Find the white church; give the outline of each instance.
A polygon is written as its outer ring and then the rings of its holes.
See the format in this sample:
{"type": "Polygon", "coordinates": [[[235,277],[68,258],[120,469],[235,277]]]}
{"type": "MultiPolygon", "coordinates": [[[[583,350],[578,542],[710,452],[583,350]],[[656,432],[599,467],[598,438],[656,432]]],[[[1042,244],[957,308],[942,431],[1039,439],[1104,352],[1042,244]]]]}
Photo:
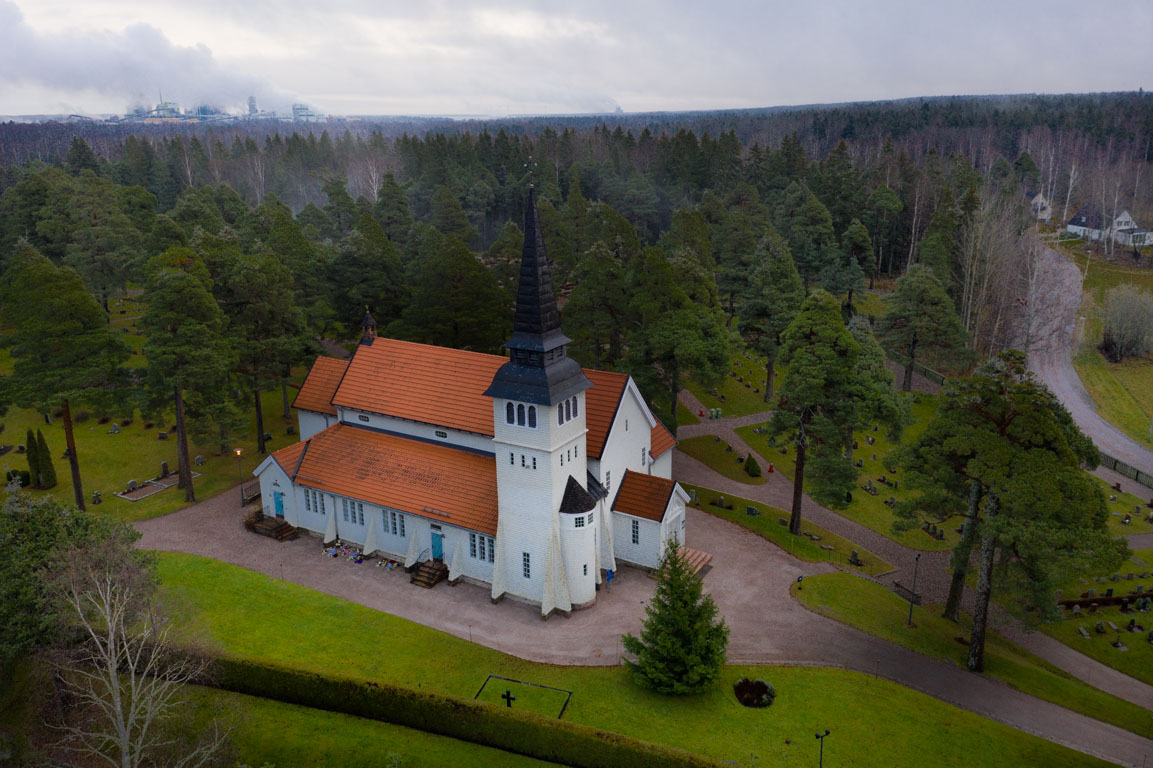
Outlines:
{"type": "Polygon", "coordinates": [[[295,399],[302,441],[269,455],[253,473],[259,478],[264,512],[298,528],[359,545],[364,552],[404,560],[405,566],[446,570],[450,581],[461,579],[490,586],[493,601],[507,597],[539,605],[542,616],[592,606],[602,580],[621,563],[654,569],[672,541],[684,542],[687,494],[671,478],[673,437],[654,416],[629,375],[581,368],[567,352],[534,199],[530,192],[513,330],[506,357],[378,338],[373,319],[366,315],[361,342],[349,361],[318,357],[295,399]]]}

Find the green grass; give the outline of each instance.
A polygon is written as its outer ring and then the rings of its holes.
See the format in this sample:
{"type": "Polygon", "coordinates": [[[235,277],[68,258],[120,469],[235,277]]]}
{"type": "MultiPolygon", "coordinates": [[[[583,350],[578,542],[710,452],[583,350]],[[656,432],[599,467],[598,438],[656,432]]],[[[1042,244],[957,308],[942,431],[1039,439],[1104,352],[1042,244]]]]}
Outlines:
{"type": "Polygon", "coordinates": [[[677,406],[677,425],[684,425],[697,424],[701,419],[682,403],[678,401],[677,406]]]}
{"type": "MultiPolygon", "coordinates": [[[[159,475],[162,462],[167,461],[172,472],[177,470],[175,433],[166,441],[158,440],[157,433],[173,425],[171,415],[148,430],[137,412],[132,424],[121,428],[120,434],[108,434],[111,423],[100,425],[94,415],[84,416],[88,409],[76,407],[73,411],[74,432],[86,500],[90,502],[92,491],[100,490],[104,502],[98,506],[89,505],[91,510],[127,522],[162,515],[185,506],[183,492],[172,487],[134,503],[115,496],[131,480],[144,481],[159,475]]],[[[2,420],[5,426],[0,441],[11,445],[24,444],[27,428],[41,429],[52,454],[58,480],[57,486],[47,491],[29,491],[33,496],[50,495],[69,503],[74,500],[68,461],[62,457],[65,445],[62,422],[57,418],[48,426],[41,415],[29,409],[12,409],[2,420]]],[[[191,444],[192,455],[205,455],[206,465],[193,468],[202,475],[193,481],[198,498],[208,498],[236,485],[240,477],[235,454],[216,455],[217,446],[199,446],[191,444]]],[[[281,394],[278,390],[262,394],[265,430],[274,436],[268,448],[276,450],[295,442],[299,437],[285,435],[285,427],[297,424],[294,412],[290,421],[283,420],[281,394]]],[[[242,473],[245,480],[251,479],[251,472],[263,458],[256,453],[255,418],[253,413],[250,418],[249,437],[237,441],[234,446],[242,448],[242,473]]],[[[27,458],[12,451],[0,458],[0,470],[27,469],[27,458]]],[[[295,390],[290,390],[290,398],[295,396],[295,390]]]]}
{"type": "Polygon", "coordinates": [[[1118,536],[1143,533],[1153,533],[1153,523],[1146,522],[1146,517],[1153,511],[1145,505],[1153,495],[1153,490],[1146,489],[1132,481],[1125,480],[1121,481],[1121,487],[1148,494],[1145,498],[1126,492],[1117,493],[1109,483],[1094,476],[1106,498],[1116,495],[1117,501],[1106,504],[1110,514],[1107,524],[1109,531],[1113,536],[1118,536]],[[1124,516],[1128,512],[1131,522],[1127,525],[1123,524],[1124,516]],[[1136,511],[1134,507],[1140,507],[1140,512],[1136,511]]]}
{"type": "MultiPolygon", "coordinates": [[[[900,502],[916,495],[900,483],[902,476],[889,474],[883,464],[884,457],[896,448],[883,429],[876,432],[870,430],[855,433],[859,448],[853,454],[863,462],[852,502],[839,513],[903,545],[918,549],[931,551],[951,549],[960,537],[954,529],[960,527],[947,520],[942,526],[945,530],[945,540],[937,541],[919,529],[894,532],[892,526],[896,516],[884,502],[892,495],[900,502]],[[896,491],[876,482],[881,475],[897,480],[899,487],[896,491]],[[870,478],[879,491],[875,497],[861,488],[870,478]],[[869,446],[867,438],[875,439],[875,445],[869,446]]],[[[736,430],[745,442],[775,466],[777,472],[791,480],[795,470],[795,447],[789,442],[780,447],[771,447],[768,437],[755,431],[765,425],[750,425],[736,430]]],[[[905,431],[902,440],[907,443],[921,434],[934,414],[937,400],[933,395],[920,394],[907,396],[912,400],[911,408],[915,422],[905,431]]]]}
{"type": "MultiPolygon", "coordinates": [[[[800,591],[793,585],[792,594],[812,610],[923,654],[964,666],[969,646],[955,640],[959,635],[968,640],[968,616],[961,626],[942,618],[938,606],[914,606],[912,628],[906,627],[909,603],[882,586],[845,572],[813,576],[806,579],[800,591]]],[[[986,675],[1004,682],[1025,693],[1144,736],[1150,725],[1150,713],[1143,708],[1089,686],[994,633],[989,633],[985,653],[986,675]]]]}
{"type": "Polygon", "coordinates": [[[967,768],[1004,765],[1101,766],[1105,763],[961,710],[901,686],[854,672],[802,667],[730,666],[714,689],[693,697],[665,697],[639,689],[622,667],[566,667],[527,662],[368,608],[219,562],[188,555],[159,554],[159,575],[175,617],[192,637],[206,637],[225,652],[313,670],[414,685],[469,699],[489,672],[575,691],[566,719],[748,765],[808,765],[814,756],[813,732],[818,726],[835,732],[826,745],[828,764],[875,768],[899,765],[967,768]],[[744,675],[773,681],[779,694],[772,708],[761,710],[742,708],[731,694],[731,684],[744,675]]]}
{"type": "Polygon", "coordinates": [[[314,766],[354,765],[369,768],[388,768],[418,765],[457,765],[489,768],[545,766],[554,764],[479,745],[387,723],[293,705],[271,700],[202,688],[190,688],[189,703],[196,722],[208,728],[214,714],[219,712],[223,720],[232,722],[231,750],[236,760],[252,766],[270,763],[279,768],[310,768],[314,766]]]}
{"type": "MultiPolygon", "coordinates": [[[[1140,443],[1148,446],[1150,422],[1153,417],[1153,356],[1127,360],[1117,364],[1108,362],[1097,349],[1102,337],[1103,319],[1102,312],[1109,289],[1122,284],[1132,285],[1146,291],[1153,291],[1153,270],[1132,268],[1091,260],[1083,287],[1082,313],[1086,321],[1079,347],[1074,357],[1074,366],[1083,384],[1095,403],[1101,416],[1140,443]]],[[[1084,272],[1088,260],[1083,247],[1070,246],[1064,249],[1084,272]]]]}
{"type": "Polygon", "coordinates": [[[717,491],[699,486],[681,483],[686,490],[696,490],[698,503],[691,505],[710,514],[730,521],[756,533],[800,559],[812,562],[831,562],[875,576],[894,570],[893,566],[857,544],[810,522],[804,521],[802,530],[821,537],[819,542],[804,536],[796,536],[789,533],[787,527],[778,521],[789,518],[789,512],[766,504],[739,497],[725,496],[725,503],[734,506],[731,511],[712,504],[721,494],[717,491]],[[857,551],[863,567],[850,566],[850,559],[852,550],[857,551]],[[748,515],[746,509],[749,505],[755,508],[761,513],[755,516],[748,515]]]}
{"type": "MultiPolygon", "coordinates": [[[[765,358],[750,353],[735,355],[731,362],[729,373],[721,384],[716,387],[705,387],[694,381],[687,382],[687,389],[707,408],[721,407],[723,417],[742,416],[769,410],[769,404],[764,402],[765,380],[765,358]],[[753,391],[760,388],[760,392],[753,391]],[[744,380],[739,382],[738,377],[744,380]],[[717,394],[713,395],[714,388],[717,394]]],[[[778,365],[776,371],[778,384],[785,371],[778,365]]]]}
{"type": "MultiPolygon", "coordinates": [[[[745,465],[737,460],[741,454],[733,449],[724,441],[717,437],[709,435],[704,435],[681,440],[678,444],[679,450],[705,464],[715,471],[730,479],[749,485],[763,485],[767,480],[763,473],[760,477],[751,477],[745,470],[745,465]]],[[[768,467],[762,466],[762,474],[768,467]]]]}
{"type": "Polygon", "coordinates": [[[508,691],[514,698],[512,704],[517,709],[530,711],[549,718],[559,718],[569,693],[564,691],[538,687],[530,681],[517,682],[494,678],[489,680],[475,700],[499,707],[507,707],[508,703],[502,698],[508,691]]]}
{"type": "Polygon", "coordinates": [[[858,313],[879,317],[885,314],[888,308],[888,304],[889,294],[865,290],[854,293],[854,304],[858,313]]]}

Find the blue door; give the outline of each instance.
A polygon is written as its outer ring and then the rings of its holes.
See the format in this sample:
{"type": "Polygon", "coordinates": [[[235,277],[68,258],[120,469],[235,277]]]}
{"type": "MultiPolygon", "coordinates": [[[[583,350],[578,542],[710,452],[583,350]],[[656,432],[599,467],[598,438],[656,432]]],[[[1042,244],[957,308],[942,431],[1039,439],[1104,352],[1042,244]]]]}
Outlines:
{"type": "Polygon", "coordinates": [[[434,560],[443,560],[443,536],[441,533],[434,531],[431,537],[431,555],[434,560]]]}
{"type": "Polygon", "coordinates": [[[274,497],[275,515],[279,518],[284,518],[284,507],[283,498],[284,494],[280,492],[274,492],[274,497]]]}

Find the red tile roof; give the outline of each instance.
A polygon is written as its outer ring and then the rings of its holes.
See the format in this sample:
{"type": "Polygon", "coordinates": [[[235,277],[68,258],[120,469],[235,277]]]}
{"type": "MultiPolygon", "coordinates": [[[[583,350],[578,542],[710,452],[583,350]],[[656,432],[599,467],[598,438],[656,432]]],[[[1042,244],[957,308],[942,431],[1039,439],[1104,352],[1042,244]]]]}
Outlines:
{"type": "Polygon", "coordinates": [[[498,510],[495,459],[484,454],[379,433],[346,425],[335,425],[318,433],[308,440],[275,452],[272,456],[297,484],[489,534],[495,536],[498,510]]]}
{"type": "Polygon", "coordinates": [[[611,427],[628,381],[628,374],[584,369],[585,374],[595,386],[586,391],[586,427],[588,431],[586,438],[586,455],[591,458],[600,460],[611,427]]]}
{"type": "Polygon", "coordinates": [[[332,404],[332,399],[348,366],[348,361],[322,356],[316,359],[298,393],[293,405],[297,409],[336,415],[336,409],[332,404]]]}
{"type": "Polygon", "coordinates": [[[626,470],[625,475],[621,482],[611,508],[616,511],[659,522],[662,520],[676,484],[673,480],[626,470]]]}
{"type": "Polygon", "coordinates": [[[677,444],[676,438],[659,422],[652,428],[650,440],[650,452],[653,458],[657,458],[677,444]]]}

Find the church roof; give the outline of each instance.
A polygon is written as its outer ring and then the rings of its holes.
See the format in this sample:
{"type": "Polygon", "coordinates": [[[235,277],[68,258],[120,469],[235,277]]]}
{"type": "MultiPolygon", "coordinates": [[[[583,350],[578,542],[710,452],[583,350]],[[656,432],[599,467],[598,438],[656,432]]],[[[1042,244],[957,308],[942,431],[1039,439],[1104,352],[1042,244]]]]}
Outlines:
{"type": "Polygon", "coordinates": [[[595,508],[596,500],[579,483],[575,478],[570,475],[567,482],[565,492],[558,511],[563,514],[582,514],[595,508]]]}
{"type": "Polygon", "coordinates": [[[585,373],[592,382],[594,386],[586,392],[586,427],[588,431],[586,438],[586,456],[600,460],[611,427],[623,396],[629,375],[622,373],[586,369],[585,373]]]}
{"type": "Polygon", "coordinates": [[[650,440],[650,452],[653,458],[657,458],[676,445],[677,441],[676,439],[663,424],[659,422],[652,428],[650,440]]]}
{"type": "Polygon", "coordinates": [[[498,509],[495,460],[492,456],[442,445],[427,443],[341,424],[327,428],[309,439],[277,451],[272,456],[293,481],[300,485],[382,506],[495,536],[498,509]]]}
{"type": "Polygon", "coordinates": [[[336,409],[332,404],[332,399],[348,366],[348,361],[321,356],[315,361],[299,391],[293,405],[297,409],[333,415],[337,413],[336,409]]]}
{"type": "Polygon", "coordinates": [[[570,341],[561,330],[560,314],[558,309],[534,192],[530,187],[529,198],[525,213],[524,237],[514,317],[513,335],[507,346],[538,351],[545,351],[570,341]]]}
{"type": "Polygon", "coordinates": [[[676,485],[673,480],[626,470],[625,475],[620,484],[611,508],[615,511],[658,522],[662,520],[676,485]]]}

